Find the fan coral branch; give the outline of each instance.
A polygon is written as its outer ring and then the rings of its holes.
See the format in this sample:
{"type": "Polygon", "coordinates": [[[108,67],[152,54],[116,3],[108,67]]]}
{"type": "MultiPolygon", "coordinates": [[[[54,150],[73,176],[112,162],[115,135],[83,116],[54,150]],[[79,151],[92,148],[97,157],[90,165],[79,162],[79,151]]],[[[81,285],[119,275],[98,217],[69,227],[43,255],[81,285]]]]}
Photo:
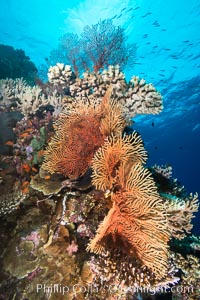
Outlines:
{"type": "Polygon", "coordinates": [[[103,253],[106,248],[122,248],[126,253],[139,259],[141,262],[155,273],[157,278],[161,278],[165,276],[167,269],[167,264],[168,250],[167,243],[169,239],[166,216],[164,209],[163,203],[157,192],[156,187],[149,171],[143,168],[141,164],[135,164],[131,169],[127,177],[120,179],[120,175],[124,175],[123,164],[119,169],[119,178],[121,186],[120,190],[112,194],[112,199],[113,205],[103,222],[99,227],[96,235],[88,247],[89,250],[96,253],[103,253]]]}
{"type": "Polygon", "coordinates": [[[146,161],[147,157],[146,151],[144,149],[142,140],[138,134],[135,131],[132,135],[123,137],[117,137],[112,135],[106,140],[104,144],[95,154],[92,163],[93,173],[92,178],[93,176],[93,181],[92,181],[96,188],[105,191],[108,189],[111,190],[116,182],[117,178],[117,170],[121,164],[129,162],[135,163],[139,162],[143,163],[146,161]]]}
{"type": "Polygon", "coordinates": [[[99,124],[100,126],[100,114],[96,111],[91,109],[89,110],[82,106],[79,106],[77,110],[70,115],[62,114],[60,118],[55,125],[56,131],[55,135],[50,142],[45,152],[45,160],[42,166],[43,169],[51,173],[59,173],[71,178],[74,179],[84,174],[89,166],[95,151],[103,142],[103,136],[100,131],[99,124]]]}
{"type": "Polygon", "coordinates": [[[102,100],[101,106],[103,114],[103,117],[101,121],[101,126],[100,130],[104,136],[108,136],[112,133],[116,135],[117,134],[121,134],[126,124],[125,118],[122,115],[122,109],[121,104],[120,104],[114,100],[109,98],[111,98],[111,94],[113,90],[110,86],[102,100]]]}
{"type": "Polygon", "coordinates": [[[124,119],[119,115],[120,111],[120,107],[116,105],[116,108],[113,101],[110,105],[111,90],[108,90],[104,97],[103,103],[95,107],[92,103],[90,106],[81,103],[70,110],[72,111],[63,113],[55,124],[55,128],[56,132],[55,135],[50,142],[45,152],[45,160],[42,166],[43,169],[51,173],[59,173],[72,179],[75,179],[83,175],[91,164],[91,161],[97,149],[103,144],[105,137],[113,131],[113,133],[122,134],[122,130],[124,129],[125,123],[124,119]],[[118,123],[112,111],[119,117],[118,123]]]}

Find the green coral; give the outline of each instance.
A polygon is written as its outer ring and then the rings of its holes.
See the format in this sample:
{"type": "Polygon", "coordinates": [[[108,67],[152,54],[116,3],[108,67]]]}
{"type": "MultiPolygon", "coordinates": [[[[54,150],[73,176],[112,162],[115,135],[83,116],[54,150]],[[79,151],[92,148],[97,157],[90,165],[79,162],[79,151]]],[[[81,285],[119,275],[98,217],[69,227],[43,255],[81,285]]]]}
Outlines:
{"type": "Polygon", "coordinates": [[[41,127],[39,131],[40,131],[40,136],[38,137],[34,137],[31,142],[30,146],[32,147],[33,151],[32,156],[33,154],[33,164],[38,164],[42,162],[43,158],[43,157],[38,155],[38,152],[43,149],[46,141],[46,136],[47,136],[45,126],[41,127]]]}

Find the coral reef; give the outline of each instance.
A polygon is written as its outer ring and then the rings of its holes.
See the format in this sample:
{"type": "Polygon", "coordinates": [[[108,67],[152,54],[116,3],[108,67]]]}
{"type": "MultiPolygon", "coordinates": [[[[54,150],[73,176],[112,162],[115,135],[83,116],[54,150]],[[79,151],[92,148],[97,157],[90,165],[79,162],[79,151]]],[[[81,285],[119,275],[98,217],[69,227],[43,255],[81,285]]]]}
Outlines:
{"type": "Polygon", "coordinates": [[[160,174],[164,177],[168,179],[170,179],[172,176],[172,166],[168,165],[163,165],[165,166],[161,165],[163,166],[154,165],[153,168],[154,169],[156,173],[160,174]]]}
{"type": "Polygon", "coordinates": [[[56,85],[59,83],[64,88],[68,87],[68,92],[73,99],[74,105],[80,101],[84,101],[86,103],[94,102],[94,104],[100,103],[107,90],[111,85],[113,89],[112,95],[122,106],[124,115],[128,117],[133,117],[138,114],[158,114],[162,109],[162,98],[159,92],[158,93],[152,84],[147,84],[144,79],[141,79],[134,75],[129,82],[126,82],[124,74],[120,70],[119,65],[113,66],[109,66],[108,69],[101,72],[93,72],[91,73],[87,71],[83,74],[83,78],[74,76],[71,75],[71,70],[67,68],[67,73],[63,72],[66,68],[63,64],[58,64],[54,67],[49,69],[48,77],[52,84],[56,85]]]}
{"type": "Polygon", "coordinates": [[[21,91],[27,87],[27,85],[26,81],[22,78],[18,78],[14,80],[12,79],[1,79],[0,82],[0,107],[8,107],[15,103],[15,101],[20,95],[21,91]]]}
{"type": "Polygon", "coordinates": [[[140,135],[131,129],[130,118],[141,113],[159,113],[162,108],[162,98],[152,85],[135,76],[128,82],[118,66],[110,66],[100,72],[85,72],[81,78],[76,71],[63,64],[58,64],[49,70],[49,83],[31,87],[22,81],[3,82],[1,93],[4,93],[1,101],[4,112],[12,110],[20,110],[24,116],[14,126],[15,139],[6,142],[11,150],[9,155],[2,155],[0,163],[0,186],[2,194],[0,198],[0,237],[2,241],[0,260],[0,296],[4,299],[78,299],[146,299],[156,299],[151,292],[157,294],[170,290],[174,298],[178,297],[176,287],[187,286],[187,281],[193,287],[193,291],[182,293],[184,299],[198,300],[199,278],[199,238],[191,235],[192,219],[199,206],[197,194],[187,194],[186,190],[172,176],[171,166],[157,166],[146,168],[147,155],[140,135]],[[18,90],[17,83],[23,86],[18,90]],[[15,187],[8,193],[10,186],[15,187]],[[61,289],[56,290],[55,283],[61,289]]]}

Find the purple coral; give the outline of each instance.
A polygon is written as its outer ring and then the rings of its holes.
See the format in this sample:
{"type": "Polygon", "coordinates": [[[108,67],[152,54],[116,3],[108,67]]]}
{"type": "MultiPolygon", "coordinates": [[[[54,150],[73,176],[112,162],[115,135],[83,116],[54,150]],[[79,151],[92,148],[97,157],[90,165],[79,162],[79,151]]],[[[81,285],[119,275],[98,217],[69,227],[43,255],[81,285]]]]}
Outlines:
{"type": "Polygon", "coordinates": [[[27,159],[30,160],[32,159],[32,157],[31,153],[33,152],[33,149],[30,145],[26,147],[26,151],[27,159]]]}

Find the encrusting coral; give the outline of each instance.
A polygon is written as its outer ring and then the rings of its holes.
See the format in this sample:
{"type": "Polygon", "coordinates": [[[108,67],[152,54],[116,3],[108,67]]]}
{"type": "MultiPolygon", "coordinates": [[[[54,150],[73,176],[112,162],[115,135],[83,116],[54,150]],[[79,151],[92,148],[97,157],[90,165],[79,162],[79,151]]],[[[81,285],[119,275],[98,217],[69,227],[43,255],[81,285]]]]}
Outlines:
{"type": "Polygon", "coordinates": [[[6,194],[2,194],[0,197],[0,217],[9,214],[18,208],[20,203],[24,200],[26,196],[20,191],[13,191],[11,192],[6,194]]]}

